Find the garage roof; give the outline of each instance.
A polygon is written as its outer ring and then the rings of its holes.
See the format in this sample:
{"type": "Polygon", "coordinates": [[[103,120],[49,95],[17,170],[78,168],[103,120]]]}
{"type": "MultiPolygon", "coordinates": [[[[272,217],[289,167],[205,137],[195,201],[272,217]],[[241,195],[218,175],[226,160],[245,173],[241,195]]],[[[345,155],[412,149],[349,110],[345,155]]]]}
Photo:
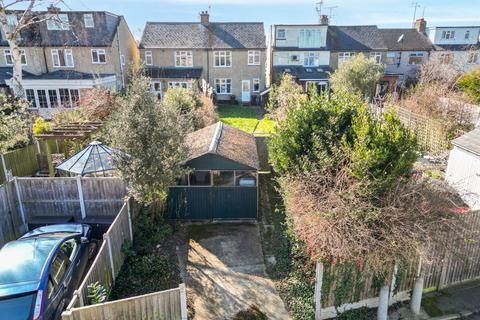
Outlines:
{"type": "Polygon", "coordinates": [[[195,159],[208,154],[214,154],[255,169],[259,169],[259,162],[255,138],[254,136],[243,131],[224,124],[225,123],[219,122],[194,132],[188,135],[186,141],[189,151],[188,161],[195,159]]]}

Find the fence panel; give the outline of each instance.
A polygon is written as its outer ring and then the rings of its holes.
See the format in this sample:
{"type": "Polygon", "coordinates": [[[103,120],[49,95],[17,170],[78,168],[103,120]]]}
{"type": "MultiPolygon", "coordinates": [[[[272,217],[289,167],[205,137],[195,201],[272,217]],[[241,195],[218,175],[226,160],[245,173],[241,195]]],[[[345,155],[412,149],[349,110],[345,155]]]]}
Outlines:
{"type": "Polygon", "coordinates": [[[12,172],[12,176],[22,177],[25,176],[31,176],[35,174],[39,169],[39,165],[37,159],[37,151],[35,145],[29,145],[25,147],[4,154],[5,163],[8,170],[12,172]]]}
{"type": "Polygon", "coordinates": [[[125,203],[120,212],[110,227],[106,234],[106,236],[110,242],[110,246],[114,265],[114,277],[117,276],[123,263],[125,257],[122,251],[122,247],[124,243],[130,240],[131,242],[130,233],[130,224],[128,212],[128,205],[125,203]]]}
{"type": "Polygon", "coordinates": [[[105,215],[115,215],[119,212],[123,205],[125,196],[127,192],[126,189],[126,184],[122,178],[82,178],[82,185],[85,208],[87,216],[90,215],[100,216],[105,215]]]}
{"type": "Polygon", "coordinates": [[[144,295],[90,306],[72,309],[63,313],[62,320],[86,320],[103,319],[107,320],[120,319],[143,319],[148,320],[152,319],[179,320],[186,320],[186,310],[182,310],[182,284],[180,287],[173,289],[144,295]]]}
{"type": "Polygon", "coordinates": [[[13,184],[14,183],[10,182],[0,186],[0,248],[7,242],[14,240],[20,235],[22,223],[19,215],[14,204],[14,200],[13,184]]]}

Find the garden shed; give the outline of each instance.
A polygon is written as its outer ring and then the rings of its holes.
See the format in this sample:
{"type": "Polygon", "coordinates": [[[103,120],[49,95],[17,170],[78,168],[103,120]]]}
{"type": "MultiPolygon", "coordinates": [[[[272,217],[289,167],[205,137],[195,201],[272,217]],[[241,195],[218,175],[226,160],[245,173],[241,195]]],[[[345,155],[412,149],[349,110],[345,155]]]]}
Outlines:
{"type": "Polygon", "coordinates": [[[186,164],[191,170],[189,174],[179,179],[177,185],[170,188],[168,200],[168,211],[170,219],[187,220],[249,220],[257,218],[258,187],[258,175],[259,163],[255,138],[254,136],[243,131],[218,122],[188,135],[186,140],[189,152],[186,164]]]}

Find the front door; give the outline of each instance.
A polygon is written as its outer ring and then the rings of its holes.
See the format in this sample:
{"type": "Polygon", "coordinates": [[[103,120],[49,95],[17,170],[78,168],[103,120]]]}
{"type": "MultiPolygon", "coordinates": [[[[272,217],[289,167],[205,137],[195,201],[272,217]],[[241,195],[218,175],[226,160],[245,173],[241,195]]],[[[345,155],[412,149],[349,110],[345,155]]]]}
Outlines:
{"type": "Polygon", "coordinates": [[[250,103],[251,99],[250,82],[250,80],[242,80],[242,103],[250,103]]]}

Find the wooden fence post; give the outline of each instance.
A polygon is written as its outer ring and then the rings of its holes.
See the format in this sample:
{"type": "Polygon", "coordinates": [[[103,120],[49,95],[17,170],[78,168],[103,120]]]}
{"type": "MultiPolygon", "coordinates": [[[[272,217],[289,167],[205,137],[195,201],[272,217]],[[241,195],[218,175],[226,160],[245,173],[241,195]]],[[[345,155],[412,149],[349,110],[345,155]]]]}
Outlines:
{"type": "Polygon", "coordinates": [[[180,292],[180,296],[181,314],[181,320],[187,320],[188,311],[187,310],[187,304],[186,287],[184,283],[183,283],[179,285],[180,292]]]}
{"type": "Polygon", "coordinates": [[[86,213],[84,199],[82,185],[81,180],[81,176],[79,175],[75,177],[77,178],[76,179],[78,191],[79,199],[81,214],[82,219],[85,219],[86,217],[86,213]]]}
{"type": "Polygon", "coordinates": [[[128,218],[129,228],[130,240],[133,241],[133,230],[132,226],[131,211],[131,199],[130,197],[127,201],[127,208],[128,218]]]}
{"type": "Polygon", "coordinates": [[[446,253],[442,262],[442,265],[440,277],[437,289],[438,290],[445,286],[448,268],[449,266],[449,259],[448,252],[447,255],[446,253]]]}
{"type": "Polygon", "coordinates": [[[316,274],[315,289],[315,293],[314,297],[315,301],[315,320],[321,320],[321,295],[323,279],[323,272],[324,270],[323,263],[319,261],[317,261],[316,266],[316,274]]]}
{"type": "Polygon", "coordinates": [[[112,283],[114,283],[116,274],[115,273],[115,267],[114,263],[110,237],[108,234],[104,234],[103,238],[107,243],[108,250],[110,263],[112,271],[112,283]]]}
{"type": "Polygon", "coordinates": [[[14,177],[14,186],[16,191],[19,207],[20,212],[24,228],[24,232],[21,233],[23,233],[27,231],[28,229],[26,221],[24,208],[21,195],[19,186],[18,185],[17,177],[14,177]]]}

